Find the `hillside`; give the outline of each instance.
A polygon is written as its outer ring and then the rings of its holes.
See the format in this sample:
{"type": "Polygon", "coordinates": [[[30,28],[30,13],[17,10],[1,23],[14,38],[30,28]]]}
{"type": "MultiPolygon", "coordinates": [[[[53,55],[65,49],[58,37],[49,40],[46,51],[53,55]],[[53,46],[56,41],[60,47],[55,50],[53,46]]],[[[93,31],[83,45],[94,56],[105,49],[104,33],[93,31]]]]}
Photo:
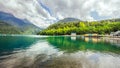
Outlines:
{"type": "Polygon", "coordinates": [[[40,32],[41,29],[37,27],[35,27],[31,25],[21,28],[7,23],[3,21],[0,21],[0,34],[37,34],[39,30],[40,32]]]}
{"type": "Polygon", "coordinates": [[[0,29],[0,33],[3,34],[34,34],[39,33],[37,32],[41,30],[42,29],[30,23],[28,20],[22,19],[17,18],[11,14],[3,12],[0,12],[0,22],[1,20],[0,29]]]}
{"type": "Polygon", "coordinates": [[[114,32],[120,30],[120,23],[119,19],[114,19],[116,20],[112,19],[113,20],[109,19],[111,20],[98,21],[88,22],[82,22],[84,21],[80,22],[82,21],[76,22],[69,22],[65,23],[67,22],[60,23],[56,23],[52,25],[51,25],[46,29],[38,33],[38,34],[45,35],[67,35],[72,33],[73,32],[77,33],[78,34],[94,33],[101,34],[111,34],[109,33],[114,32]]]}
{"type": "Polygon", "coordinates": [[[29,21],[16,18],[16,17],[11,14],[3,12],[0,12],[0,20],[12,25],[16,26],[20,28],[24,27],[25,26],[32,25],[29,21]]]}
{"type": "Polygon", "coordinates": [[[0,34],[21,34],[22,32],[20,29],[5,22],[1,21],[0,22],[0,34]]]}

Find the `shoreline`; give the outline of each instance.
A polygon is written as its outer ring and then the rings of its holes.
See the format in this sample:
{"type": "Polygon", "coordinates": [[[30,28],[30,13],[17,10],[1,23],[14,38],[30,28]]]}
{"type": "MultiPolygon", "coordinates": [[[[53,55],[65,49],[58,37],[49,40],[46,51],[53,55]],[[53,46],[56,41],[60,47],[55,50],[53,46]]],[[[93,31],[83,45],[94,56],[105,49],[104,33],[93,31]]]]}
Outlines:
{"type": "Polygon", "coordinates": [[[91,36],[79,35],[33,35],[35,34],[31,35],[28,35],[24,34],[26,35],[22,34],[0,34],[0,36],[68,36],[75,37],[80,36],[89,37],[93,37],[102,38],[115,39],[119,39],[120,41],[120,36],[115,36],[105,35],[101,35],[91,36]]]}

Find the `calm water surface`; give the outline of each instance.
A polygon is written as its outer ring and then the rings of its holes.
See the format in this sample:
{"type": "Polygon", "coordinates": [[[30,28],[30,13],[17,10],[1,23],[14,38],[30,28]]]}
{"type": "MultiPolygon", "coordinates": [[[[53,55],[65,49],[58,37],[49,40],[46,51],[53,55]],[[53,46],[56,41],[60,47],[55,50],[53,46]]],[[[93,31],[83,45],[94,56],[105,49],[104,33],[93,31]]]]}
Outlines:
{"type": "Polygon", "coordinates": [[[5,36],[1,35],[0,38],[0,68],[120,68],[120,41],[118,40],[111,40],[103,38],[102,39],[98,38],[90,38],[86,37],[86,38],[81,36],[75,37],[57,36],[32,36],[30,35],[26,36],[14,35],[16,36],[11,35],[5,36]]]}

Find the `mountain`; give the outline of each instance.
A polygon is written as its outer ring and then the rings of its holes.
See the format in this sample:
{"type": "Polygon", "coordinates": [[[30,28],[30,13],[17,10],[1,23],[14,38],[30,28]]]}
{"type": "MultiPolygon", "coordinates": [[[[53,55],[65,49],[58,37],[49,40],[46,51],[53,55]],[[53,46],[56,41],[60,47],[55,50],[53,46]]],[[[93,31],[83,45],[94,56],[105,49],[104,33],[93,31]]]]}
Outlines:
{"type": "MultiPolygon", "coordinates": [[[[4,29],[6,26],[6,29],[9,24],[9,27],[14,28],[16,28],[20,30],[22,32],[20,33],[27,34],[35,34],[42,29],[30,23],[28,20],[24,19],[23,20],[18,18],[17,18],[11,14],[3,12],[0,11],[0,20],[2,23],[3,25],[4,23],[4,29]]],[[[18,34],[17,32],[16,34],[18,34]]],[[[0,25],[1,25],[1,24],[0,23],[0,25]]],[[[16,32],[16,31],[15,30],[15,32],[16,32]]]]}
{"type": "Polygon", "coordinates": [[[3,12],[0,12],[0,20],[1,20],[12,25],[20,27],[23,26],[29,25],[29,22],[25,20],[22,20],[17,18],[11,14],[3,12]]]}
{"type": "Polygon", "coordinates": [[[1,20],[5,22],[18,27],[22,27],[30,25],[32,25],[36,27],[35,25],[31,24],[28,20],[24,19],[23,20],[18,18],[17,18],[11,14],[3,12],[0,12],[0,20],[1,20]]]}
{"type": "Polygon", "coordinates": [[[57,21],[60,22],[69,22],[78,21],[82,21],[76,18],[64,18],[64,19],[57,21]]]}
{"type": "Polygon", "coordinates": [[[120,30],[120,19],[107,19],[109,20],[95,21],[88,22],[86,21],[81,21],[77,22],[79,21],[72,22],[74,21],[70,22],[64,22],[58,23],[60,22],[51,25],[47,28],[44,30],[43,30],[37,34],[46,35],[69,35],[74,32],[74,33],[79,34],[110,34],[111,32],[115,32],[120,30]]]}
{"type": "Polygon", "coordinates": [[[20,29],[5,22],[1,21],[0,22],[0,34],[21,34],[22,32],[20,29]]]}
{"type": "Polygon", "coordinates": [[[102,20],[99,22],[106,22],[104,21],[115,22],[120,22],[120,18],[114,18],[116,19],[112,19],[102,20]]]}

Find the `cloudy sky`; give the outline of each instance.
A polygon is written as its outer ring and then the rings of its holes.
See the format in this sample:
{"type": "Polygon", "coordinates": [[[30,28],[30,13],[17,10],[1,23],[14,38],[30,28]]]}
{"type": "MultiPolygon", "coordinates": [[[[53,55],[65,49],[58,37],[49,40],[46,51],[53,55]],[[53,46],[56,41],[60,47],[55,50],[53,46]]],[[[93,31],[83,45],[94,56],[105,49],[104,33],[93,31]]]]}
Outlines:
{"type": "Polygon", "coordinates": [[[90,21],[93,20],[97,20],[113,18],[120,18],[120,0],[0,0],[0,11],[6,12],[12,14],[16,17],[21,19],[25,19],[29,20],[29,21],[37,26],[44,28],[53,23],[61,19],[69,17],[77,18],[81,20],[86,20],[90,21]]]}

